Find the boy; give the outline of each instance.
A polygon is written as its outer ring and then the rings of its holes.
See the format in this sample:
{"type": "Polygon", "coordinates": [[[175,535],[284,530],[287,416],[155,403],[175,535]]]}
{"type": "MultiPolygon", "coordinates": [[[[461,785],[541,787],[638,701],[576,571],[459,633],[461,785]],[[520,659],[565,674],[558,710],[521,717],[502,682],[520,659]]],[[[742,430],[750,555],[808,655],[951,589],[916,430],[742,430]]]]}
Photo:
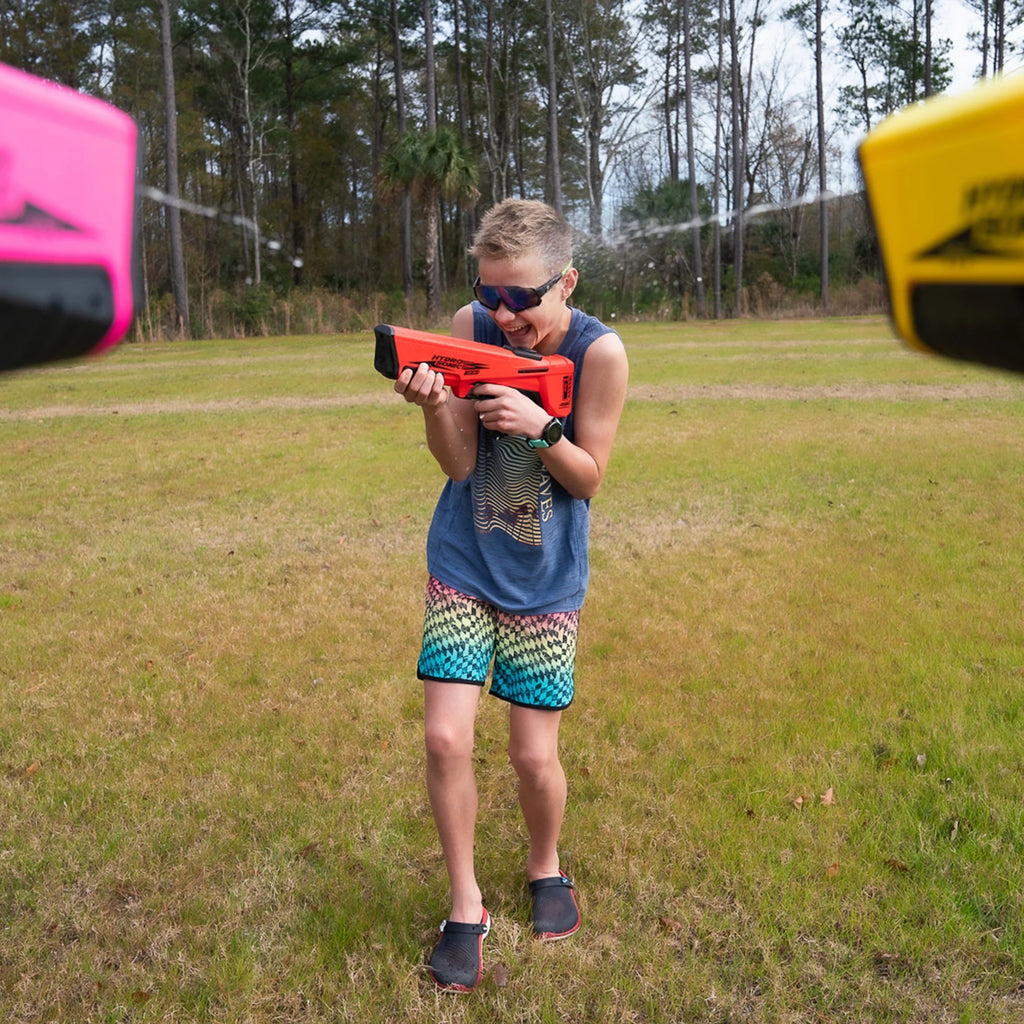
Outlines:
{"type": "Polygon", "coordinates": [[[469,992],[483,978],[482,945],[491,923],[473,870],[477,794],[471,758],[478,701],[493,659],[491,694],[510,703],[509,756],[518,777],[519,801],[531,841],[525,868],[532,898],[534,934],[544,940],[564,938],[579,929],[580,917],[572,883],[560,869],[557,845],[566,803],[567,782],[557,754],[560,713],[571,703],[578,618],[588,584],[588,505],[602,483],[625,398],[629,366],[620,337],[599,322],[567,304],[579,277],[572,264],[571,227],[551,207],[536,201],[506,200],[484,215],[470,254],[479,260],[474,302],[460,309],[453,318],[454,337],[566,356],[575,363],[573,411],[561,422],[514,388],[481,384],[469,398],[459,400],[444,387],[443,375],[423,364],[398,376],[394,390],[423,409],[428,448],[448,478],[437,506],[427,540],[428,582],[423,643],[417,672],[424,685],[427,789],[449,877],[453,905],[431,960],[432,979],[443,989],[469,992]]]}

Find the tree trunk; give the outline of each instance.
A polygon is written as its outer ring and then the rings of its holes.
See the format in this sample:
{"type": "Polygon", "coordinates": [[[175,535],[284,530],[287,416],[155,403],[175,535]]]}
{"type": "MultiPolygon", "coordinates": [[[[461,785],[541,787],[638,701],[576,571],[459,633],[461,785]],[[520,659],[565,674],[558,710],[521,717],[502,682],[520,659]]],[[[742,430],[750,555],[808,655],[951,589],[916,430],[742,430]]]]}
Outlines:
{"type": "Polygon", "coordinates": [[[554,28],[552,0],[545,0],[546,57],[547,61],[548,95],[548,164],[550,199],[551,204],[560,215],[562,211],[562,196],[560,166],[557,77],[555,63],[554,28]]]}
{"type": "Polygon", "coordinates": [[[241,87],[243,120],[246,133],[246,176],[250,191],[251,213],[251,227],[253,238],[253,283],[258,286],[262,280],[261,257],[262,242],[259,221],[260,214],[258,168],[258,158],[262,160],[262,141],[258,142],[252,99],[252,74],[255,64],[253,48],[252,2],[248,0],[239,9],[240,26],[243,34],[243,53],[236,63],[241,87]]]}
{"type": "MultiPolygon", "coordinates": [[[[411,201],[408,192],[403,192],[400,203],[400,225],[403,293],[406,301],[407,314],[411,312],[414,286],[412,268],[412,246],[411,201]]],[[[397,127],[399,138],[403,138],[407,132],[400,24],[397,0],[391,0],[391,14],[394,48],[394,72],[395,78],[397,127]]]]}
{"type": "Polygon", "coordinates": [[[603,179],[600,148],[603,128],[602,119],[603,110],[599,90],[595,86],[591,100],[591,105],[586,132],[587,138],[587,156],[586,160],[589,207],[589,231],[594,238],[600,238],[603,233],[603,179]]]}
{"type": "MultiPolygon", "coordinates": [[[[428,314],[432,322],[436,322],[440,315],[441,278],[440,273],[439,248],[440,196],[433,194],[425,197],[425,216],[427,221],[425,263],[427,278],[426,287],[428,314]]],[[[432,0],[423,0],[426,77],[426,120],[428,133],[437,130],[436,71],[434,60],[432,9],[432,0]]]]}
{"type": "Polygon", "coordinates": [[[982,41],[982,60],[981,75],[982,79],[987,79],[989,72],[990,32],[990,5],[989,0],[983,0],[983,18],[982,41]]]}
{"type": "Polygon", "coordinates": [[[739,48],[736,0],[730,0],[730,42],[732,122],[731,126],[733,171],[733,247],[735,316],[742,316],[744,223],[743,208],[744,155],[743,151],[742,110],[743,104],[740,77],[739,48]]]}
{"type": "Polygon", "coordinates": [[[933,5],[932,0],[925,0],[925,31],[924,76],[924,98],[932,96],[932,76],[933,54],[932,26],[933,16],[933,5]]]}
{"type": "Polygon", "coordinates": [[[439,269],[437,265],[439,233],[439,195],[433,190],[428,190],[424,198],[425,238],[426,290],[428,322],[432,326],[439,321],[441,312],[440,291],[439,283],[440,279],[439,269]]]}
{"type": "Polygon", "coordinates": [[[696,315],[702,319],[705,315],[705,302],[701,243],[700,214],[696,174],[692,88],[691,0],[682,0],[685,109],[689,195],[691,220],[694,225],[691,230],[693,245],[693,268],[695,284],[696,315]]]}
{"type": "Polygon", "coordinates": [[[713,275],[714,319],[720,319],[722,315],[722,265],[721,228],[722,137],[724,86],[723,78],[724,60],[724,0],[719,0],[718,5],[717,34],[717,67],[716,80],[713,194],[712,200],[714,220],[713,225],[713,275]]]}
{"type": "Polygon", "coordinates": [[[998,74],[1003,70],[1005,51],[1005,0],[994,0],[993,7],[993,44],[992,51],[993,55],[992,66],[993,74],[998,74]]]}
{"type": "MultiPolygon", "coordinates": [[[[160,0],[161,23],[160,28],[164,89],[166,132],[167,193],[174,200],[180,199],[179,188],[176,97],[171,36],[170,0],[160,0]]],[[[180,208],[172,203],[165,208],[168,225],[172,286],[178,331],[184,338],[190,335],[189,305],[184,260],[180,208]]]]}
{"type": "Polygon", "coordinates": [[[434,51],[432,12],[432,0],[423,0],[424,32],[425,84],[426,122],[427,130],[431,131],[437,128],[436,74],[434,51]]]}
{"type": "MultiPolygon", "coordinates": [[[[666,51],[662,88],[665,117],[665,137],[669,180],[674,183],[679,181],[680,173],[678,117],[678,100],[679,76],[678,61],[679,55],[678,36],[675,19],[670,15],[671,20],[666,25],[666,51]]],[[[688,6],[688,0],[683,5],[688,6]]]]}
{"type": "Polygon", "coordinates": [[[303,255],[305,248],[305,226],[302,215],[301,193],[295,149],[296,127],[296,111],[293,25],[292,20],[292,4],[290,0],[284,4],[286,48],[284,62],[285,112],[288,131],[287,162],[287,172],[289,191],[292,244],[293,248],[292,277],[294,285],[301,286],[303,275],[303,255]]]}
{"type": "Polygon", "coordinates": [[[816,0],[815,9],[815,49],[817,128],[819,184],[820,276],[820,297],[823,310],[827,312],[830,304],[828,203],[825,197],[827,185],[827,165],[823,75],[823,0],[816,0]]]}

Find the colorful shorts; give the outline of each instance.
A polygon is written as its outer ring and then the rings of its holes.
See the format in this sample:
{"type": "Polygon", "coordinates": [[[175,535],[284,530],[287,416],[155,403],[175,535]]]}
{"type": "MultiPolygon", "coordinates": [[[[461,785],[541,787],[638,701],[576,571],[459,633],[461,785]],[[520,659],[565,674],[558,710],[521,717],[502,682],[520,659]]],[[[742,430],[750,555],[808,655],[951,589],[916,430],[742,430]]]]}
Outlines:
{"type": "Polygon", "coordinates": [[[427,589],[422,650],[418,664],[418,677],[423,680],[459,682],[483,686],[491,669],[491,694],[516,705],[553,710],[568,708],[574,696],[574,668],[579,618],[579,611],[532,615],[508,614],[485,602],[458,592],[431,577],[427,589]]]}

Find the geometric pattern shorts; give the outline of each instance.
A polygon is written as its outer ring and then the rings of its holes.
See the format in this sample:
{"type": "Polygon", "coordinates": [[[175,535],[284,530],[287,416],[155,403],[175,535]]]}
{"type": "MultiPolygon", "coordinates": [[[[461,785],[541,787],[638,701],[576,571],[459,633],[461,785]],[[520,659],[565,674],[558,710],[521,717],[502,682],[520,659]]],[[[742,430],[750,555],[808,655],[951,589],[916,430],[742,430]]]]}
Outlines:
{"type": "Polygon", "coordinates": [[[579,611],[531,615],[510,614],[445,585],[431,576],[427,586],[422,647],[417,672],[419,679],[484,685],[491,670],[491,694],[514,705],[559,711],[569,706],[574,696],[574,671],[579,619],[579,611]]]}

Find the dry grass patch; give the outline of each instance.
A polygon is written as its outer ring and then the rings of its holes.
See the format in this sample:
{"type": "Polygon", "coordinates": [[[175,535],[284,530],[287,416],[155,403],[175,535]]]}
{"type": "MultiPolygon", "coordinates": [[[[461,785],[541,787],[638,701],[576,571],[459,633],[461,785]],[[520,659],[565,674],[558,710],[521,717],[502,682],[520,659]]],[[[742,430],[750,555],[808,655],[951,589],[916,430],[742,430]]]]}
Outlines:
{"type": "Polygon", "coordinates": [[[583,618],[577,703],[565,718],[565,760],[572,788],[564,851],[584,903],[585,931],[549,948],[531,942],[522,858],[526,844],[505,752],[505,708],[485,700],[480,721],[480,875],[496,925],[486,947],[489,975],[480,992],[463,1000],[435,994],[423,966],[446,908],[443,870],[423,793],[417,656],[426,525],[441,482],[421,441],[419,421],[371,370],[369,337],[134,347],[98,363],[6,378],[0,490],[0,1007],[10,1021],[646,1021],[1015,1021],[1022,1011],[1021,726],[1024,720],[1019,523],[1024,385],[901,352],[880,320],[803,324],[659,325],[626,329],[634,386],[605,490],[593,505],[593,589],[583,618]]]}

